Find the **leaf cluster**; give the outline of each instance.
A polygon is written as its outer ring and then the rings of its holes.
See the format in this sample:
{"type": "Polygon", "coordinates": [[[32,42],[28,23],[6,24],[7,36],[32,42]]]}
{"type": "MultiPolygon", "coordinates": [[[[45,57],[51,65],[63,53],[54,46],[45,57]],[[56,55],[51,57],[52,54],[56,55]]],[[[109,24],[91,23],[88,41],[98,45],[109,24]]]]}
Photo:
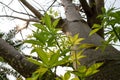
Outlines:
{"type": "Polygon", "coordinates": [[[29,58],[27,59],[35,64],[39,65],[39,68],[33,73],[31,78],[27,78],[27,80],[36,80],[48,78],[52,77],[53,79],[54,80],[68,80],[70,79],[70,75],[73,74],[77,76],[78,77],[73,78],[73,80],[85,79],[85,77],[89,76],[99,71],[95,69],[97,69],[101,64],[95,64],[91,66],[88,68],[85,66],[81,66],[79,62],[79,59],[86,57],[83,55],[82,54],[85,48],[89,48],[94,45],[88,44],[81,44],[81,40],[82,41],[85,39],[83,38],[79,38],[79,34],[77,34],[74,36],[65,36],[60,30],[62,29],[57,29],[55,28],[57,25],[59,21],[59,18],[54,21],[52,21],[51,16],[47,14],[46,13],[40,22],[41,23],[37,23],[33,24],[37,29],[34,31],[33,30],[33,35],[29,36],[29,38],[24,42],[32,44],[32,48],[33,48],[31,52],[33,55],[33,53],[37,53],[39,60],[36,60],[32,58],[29,58]],[[73,68],[73,71],[67,71],[64,76],[56,76],[56,70],[58,66],[71,67],[73,68]],[[74,64],[72,63],[77,62],[78,65],[80,65],[80,67],[76,69],[72,67],[74,66],[70,64],[74,64]],[[84,70],[86,70],[82,73],[80,72],[84,70]],[[81,46],[77,48],[76,47],[76,46],[81,46]],[[81,74],[78,74],[79,73],[81,74]]]}

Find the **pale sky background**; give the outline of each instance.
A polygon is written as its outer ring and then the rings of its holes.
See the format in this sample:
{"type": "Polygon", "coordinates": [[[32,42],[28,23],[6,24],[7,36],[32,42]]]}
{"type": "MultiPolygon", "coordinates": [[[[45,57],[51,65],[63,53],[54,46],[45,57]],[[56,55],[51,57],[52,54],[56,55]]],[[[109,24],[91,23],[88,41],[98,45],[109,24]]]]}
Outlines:
{"type": "MultiPolygon", "coordinates": [[[[7,32],[15,27],[17,26],[15,25],[24,26],[25,22],[20,20],[14,19],[16,20],[11,20],[7,18],[0,18],[0,31],[7,32]]],[[[52,0],[26,0],[28,1],[34,5],[35,5],[34,8],[35,6],[38,10],[41,6],[41,8],[47,9],[48,5],[47,7],[46,4],[49,5],[52,3],[50,1],[52,0]],[[39,2],[39,4],[42,6],[36,5],[36,3],[34,1],[39,2]]],[[[105,6],[107,9],[113,7],[113,6],[119,8],[120,8],[120,0],[105,0],[105,6]]],[[[19,0],[14,0],[9,6],[15,10],[19,11],[24,12],[23,6],[22,8],[21,5],[18,1],[19,0]]],[[[56,7],[55,9],[57,10],[60,16],[65,17],[64,13],[63,15],[64,12],[62,7],[56,7]]],[[[25,35],[22,37],[26,38],[26,36],[30,33],[31,33],[30,29],[26,29],[21,32],[25,35]]],[[[8,14],[13,14],[19,17],[24,17],[22,18],[26,17],[26,16],[15,14],[17,13],[12,13],[12,11],[11,11],[6,8],[5,8],[8,14]]],[[[58,67],[60,68],[56,71],[59,72],[59,75],[63,74],[64,73],[65,73],[66,68],[58,67]]],[[[1,15],[5,14],[3,6],[0,4],[0,15],[1,15]]],[[[9,4],[11,0],[0,0],[0,2],[2,2],[6,4],[9,4]]],[[[22,35],[18,34],[16,36],[17,39],[22,39],[20,36],[22,35]]],[[[9,76],[10,80],[17,80],[15,79],[11,76],[9,76]]],[[[30,53],[30,51],[26,50],[25,51],[25,52],[30,53]]],[[[60,3],[60,0],[59,1],[60,3]]]]}

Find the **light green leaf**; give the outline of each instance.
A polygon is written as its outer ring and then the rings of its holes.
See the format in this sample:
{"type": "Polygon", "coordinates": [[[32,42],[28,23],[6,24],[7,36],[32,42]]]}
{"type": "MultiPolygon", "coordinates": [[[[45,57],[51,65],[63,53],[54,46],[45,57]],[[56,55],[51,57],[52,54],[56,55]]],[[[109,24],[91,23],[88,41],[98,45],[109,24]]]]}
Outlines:
{"type": "Polygon", "coordinates": [[[90,48],[97,47],[93,44],[89,44],[85,43],[83,44],[81,44],[79,48],[84,49],[82,48],[86,49],[84,48],[90,48]]]}
{"type": "Polygon", "coordinates": [[[90,33],[89,36],[93,35],[94,34],[101,29],[99,28],[95,28],[97,29],[93,29],[90,33]]]}
{"type": "Polygon", "coordinates": [[[81,66],[78,68],[78,72],[83,73],[85,73],[87,69],[86,66],[81,66]]]}
{"type": "Polygon", "coordinates": [[[96,28],[100,28],[102,26],[98,24],[94,24],[92,27],[93,29],[96,28]]]}
{"type": "Polygon", "coordinates": [[[29,61],[37,65],[45,67],[43,63],[42,65],[42,63],[37,61],[37,60],[30,58],[28,58],[29,61]]]}
{"type": "Polygon", "coordinates": [[[32,25],[43,31],[47,31],[46,27],[43,25],[39,23],[36,23],[32,25]]]}
{"type": "Polygon", "coordinates": [[[54,67],[55,65],[54,64],[58,62],[59,56],[61,54],[57,53],[53,53],[50,58],[49,64],[50,62],[50,67],[54,67]]]}
{"type": "Polygon", "coordinates": [[[81,80],[77,77],[73,78],[71,79],[73,80],[81,80]]]}
{"type": "Polygon", "coordinates": [[[64,80],[69,80],[70,78],[70,72],[66,72],[64,76],[64,80]]]}
{"type": "Polygon", "coordinates": [[[46,25],[50,30],[51,27],[51,19],[50,15],[46,14],[45,13],[44,20],[44,21],[46,25]]]}
{"type": "Polygon", "coordinates": [[[62,65],[69,62],[69,57],[71,56],[65,56],[64,58],[56,63],[54,64],[57,66],[62,65]]]}
{"type": "Polygon", "coordinates": [[[32,40],[26,40],[23,42],[32,44],[37,45],[41,45],[40,41],[34,40],[30,39],[32,40]]]}
{"type": "Polygon", "coordinates": [[[58,12],[56,10],[54,13],[55,17],[59,16],[58,15],[58,12]]]}
{"type": "Polygon", "coordinates": [[[42,50],[41,48],[35,47],[35,49],[39,57],[44,64],[48,65],[48,57],[47,53],[42,50]]]}
{"type": "Polygon", "coordinates": [[[56,19],[53,23],[53,27],[55,28],[60,20],[60,18],[56,19]]]}
{"type": "Polygon", "coordinates": [[[36,70],[33,74],[34,76],[34,74],[38,74],[40,79],[48,70],[48,68],[46,68],[40,67],[40,68],[36,70]]]}
{"type": "Polygon", "coordinates": [[[94,74],[98,72],[100,70],[96,70],[104,63],[96,63],[92,65],[87,69],[86,76],[89,76],[94,74]]]}

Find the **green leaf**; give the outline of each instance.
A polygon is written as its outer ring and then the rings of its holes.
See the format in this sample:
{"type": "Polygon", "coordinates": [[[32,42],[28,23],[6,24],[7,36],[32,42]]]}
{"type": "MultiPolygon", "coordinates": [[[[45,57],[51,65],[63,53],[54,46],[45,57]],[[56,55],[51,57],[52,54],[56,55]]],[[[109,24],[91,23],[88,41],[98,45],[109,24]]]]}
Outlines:
{"type": "MultiPolygon", "coordinates": [[[[38,67],[40,68],[36,70],[33,74],[33,75],[36,74],[34,75],[38,74],[40,79],[48,70],[48,68],[38,67]]],[[[36,78],[36,80],[37,80],[37,79],[36,78]]]]}
{"type": "Polygon", "coordinates": [[[93,44],[89,44],[86,43],[82,44],[81,44],[79,48],[83,49],[88,48],[97,47],[93,44]]]}
{"type": "Polygon", "coordinates": [[[36,23],[32,25],[43,31],[47,31],[47,28],[43,25],[39,23],[36,23]]]}
{"type": "Polygon", "coordinates": [[[61,59],[63,60],[61,60],[54,64],[57,66],[63,65],[64,64],[70,62],[69,59],[70,56],[65,56],[65,57],[61,59]]]}
{"type": "Polygon", "coordinates": [[[92,35],[98,31],[102,28],[101,25],[97,24],[94,24],[92,27],[93,30],[90,32],[89,36],[91,36],[92,35]]]}
{"type": "Polygon", "coordinates": [[[60,20],[60,18],[56,19],[53,23],[53,27],[55,28],[60,20]]]}
{"type": "Polygon", "coordinates": [[[45,13],[44,20],[44,21],[46,25],[50,30],[51,27],[51,19],[50,15],[46,14],[45,13]]]}
{"type": "Polygon", "coordinates": [[[4,60],[1,56],[0,58],[0,62],[4,62],[4,60]]]}
{"type": "Polygon", "coordinates": [[[40,66],[45,67],[45,65],[40,62],[39,62],[36,60],[31,58],[27,58],[29,61],[35,64],[40,66]]]}
{"type": "Polygon", "coordinates": [[[100,28],[102,26],[98,24],[94,24],[92,27],[93,29],[96,28],[100,28]]]}
{"type": "Polygon", "coordinates": [[[50,67],[55,67],[57,65],[53,65],[58,62],[59,57],[59,53],[53,53],[50,58],[49,64],[50,62],[50,67]]]}
{"type": "Polygon", "coordinates": [[[64,80],[69,80],[70,78],[70,72],[66,72],[64,76],[64,80]]]}
{"type": "Polygon", "coordinates": [[[41,48],[35,47],[35,49],[38,55],[42,62],[48,66],[48,57],[47,53],[42,50],[41,48]]]}
{"type": "Polygon", "coordinates": [[[56,10],[54,13],[55,17],[59,16],[58,15],[58,12],[56,10]]]}
{"type": "Polygon", "coordinates": [[[77,77],[73,78],[71,79],[73,80],[81,80],[77,77]]]}
{"type": "Polygon", "coordinates": [[[49,13],[52,14],[53,13],[53,9],[51,8],[50,7],[49,13]]]}
{"type": "Polygon", "coordinates": [[[89,36],[93,35],[94,34],[101,29],[99,28],[95,28],[97,29],[93,29],[90,33],[89,36]]]}
{"type": "Polygon", "coordinates": [[[86,66],[81,66],[78,68],[78,72],[83,73],[85,73],[87,69],[86,66]]]}
{"type": "Polygon", "coordinates": [[[41,45],[40,41],[34,40],[30,39],[32,40],[26,40],[23,42],[32,44],[37,45],[41,45]]]}
{"type": "Polygon", "coordinates": [[[89,76],[94,74],[98,72],[100,70],[96,70],[104,63],[96,63],[92,65],[87,69],[86,76],[89,76]]]}

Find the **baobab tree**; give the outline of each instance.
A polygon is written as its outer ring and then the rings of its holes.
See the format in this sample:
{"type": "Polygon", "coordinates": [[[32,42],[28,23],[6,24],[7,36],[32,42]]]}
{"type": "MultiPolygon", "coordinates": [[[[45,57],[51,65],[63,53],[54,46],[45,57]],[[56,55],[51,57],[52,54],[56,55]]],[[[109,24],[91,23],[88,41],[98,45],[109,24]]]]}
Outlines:
{"type": "MultiPolygon", "coordinates": [[[[91,32],[93,24],[97,24],[101,25],[102,21],[102,18],[97,18],[98,15],[102,14],[102,8],[104,8],[104,0],[89,0],[88,2],[85,0],[79,0],[80,3],[77,5],[72,3],[72,0],[61,0],[60,6],[63,6],[65,11],[66,18],[64,19],[61,18],[58,24],[59,27],[60,25],[63,29],[64,33],[69,33],[73,36],[79,33],[79,37],[81,38],[85,38],[85,40],[81,42],[84,43],[93,44],[97,46],[98,46],[102,45],[101,41],[104,41],[104,31],[102,27],[97,33],[96,33],[91,36],[89,36],[90,31],[91,32]],[[86,14],[84,18],[82,14],[86,14]]],[[[84,53],[87,57],[79,60],[82,65],[90,66],[92,64],[99,62],[104,62],[104,64],[100,67],[100,71],[94,75],[91,76],[86,79],[91,80],[116,80],[120,79],[120,69],[119,71],[120,65],[119,66],[120,56],[120,52],[110,45],[105,48],[104,53],[101,49],[95,50],[94,49],[96,48],[90,48],[85,50],[84,53]]],[[[38,67],[38,65],[34,64],[33,63],[28,61],[24,55],[20,54],[17,50],[2,39],[0,39],[0,56],[4,58],[7,63],[9,64],[17,71],[26,78],[31,76],[31,75],[38,67]]],[[[21,14],[27,15],[33,18],[26,19],[18,17],[7,15],[1,15],[1,17],[8,17],[20,19],[26,21],[27,23],[26,28],[30,22],[39,22],[42,16],[45,16],[31,4],[26,0],[19,0],[21,4],[22,4],[33,13],[32,15],[27,13],[20,13],[21,14]]],[[[18,12],[10,8],[9,5],[2,4],[4,5],[15,12],[18,13],[20,12],[18,12]]],[[[51,6],[50,7],[57,1],[55,0],[54,0],[51,6]]]]}

